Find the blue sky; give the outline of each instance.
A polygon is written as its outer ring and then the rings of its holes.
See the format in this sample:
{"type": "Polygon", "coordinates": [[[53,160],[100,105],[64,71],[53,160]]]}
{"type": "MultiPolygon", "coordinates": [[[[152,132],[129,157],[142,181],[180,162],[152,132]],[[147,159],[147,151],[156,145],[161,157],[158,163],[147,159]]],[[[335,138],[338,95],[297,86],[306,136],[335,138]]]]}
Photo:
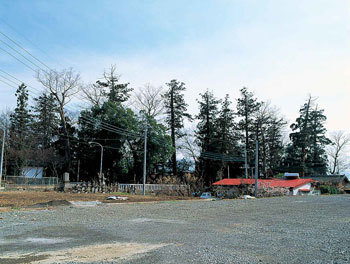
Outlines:
{"type": "MultiPolygon", "coordinates": [[[[350,0],[326,0],[254,0],[227,1],[223,0],[154,1],[52,0],[48,1],[12,0],[0,0],[0,30],[19,42],[31,52],[53,68],[72,67],[81,73],[84,82],[92,82],[101,76],[103,70],[113,64],[117,65],[123,81],[129,82],[137,89],[147,83],[159,86],[176,77],[187,84],[186,99],[190,105],[190,112],[197,113],[196,98],[207,89],[212,90],[216,96],[223,98],[227,92],[233,98],[238,97],[241,86],[246,86],[262,100],[271,100],[272,104],[277,106],[289,121],[294,121],[300,107],[309,94],[318,97],[319,106],[323,108],[328,117],[327,126],[329,130],[350,130],[349,124],[346,120],[350,114],[350,0]]],[[[0,50],[0,68],[39,88],[33,77],[34,73],[0,50]]],[[[0,83],[0,108],[13,107],[15,103],[13,88],[0,83]]],[[[0,47],[6,48],[1,42],[0,47]]]]}

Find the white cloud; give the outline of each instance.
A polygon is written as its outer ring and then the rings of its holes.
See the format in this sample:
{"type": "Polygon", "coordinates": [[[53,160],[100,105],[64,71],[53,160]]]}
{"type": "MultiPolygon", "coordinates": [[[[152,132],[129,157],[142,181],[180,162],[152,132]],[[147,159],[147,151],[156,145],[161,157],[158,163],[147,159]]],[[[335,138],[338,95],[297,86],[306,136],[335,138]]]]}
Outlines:
{"type": "MultiPolygon", "coordinates": [[[[318,103],[328,117],[327,126],[330,130],[350,130],[349,126],[345,119],[350,115],[350,105],[347,101],[350,96],[350,62],[350,23],[349,19],[350,1],[340,1],[336,4],[326,1],[267,1],[267,5],[256,4],[260,1],[254,3],[248,14],[242,14],[242,22],[238,23],[235,19],[226,19],[224,24],[217,31],[208,33],[206,37],[202,34],[197,39],[192,35],[169,45],[161,47],[156,50],[135,52],[132,56],[123,54],[118,51],[108,54],[98,54],[84,49],[74,54],[60,54],[60,59],[64,65],[70,65],[79,70],[85,82],[93,82],[112,64],[117,64],[123,82],[130,82],[133,87],[140,87],[149,82],[156,86],[164,84],[174,78],[184,81],[187,86],[186,98],[191,112],[197,113],[196,98],[207,89],[212,90],[216,96],[222,98],[228,93],[232,99],[239,97],[239,88],[246,86],[256,93],[257,97],[262,100],[271,100],[290,121],[294,121],[299,109],[309,94],[319,98],[318,103]]],[[[32,76],[23,76],[29,80],[32,76]]],[[[166,25],[171,28],[171,24],[166,25]]]]}

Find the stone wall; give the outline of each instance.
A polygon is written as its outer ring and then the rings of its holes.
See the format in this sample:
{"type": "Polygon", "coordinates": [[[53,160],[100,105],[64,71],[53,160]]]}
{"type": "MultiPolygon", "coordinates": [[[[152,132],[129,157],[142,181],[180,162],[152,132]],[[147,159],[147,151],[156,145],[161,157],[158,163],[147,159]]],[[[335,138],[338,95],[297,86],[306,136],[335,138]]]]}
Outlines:
{"type": "Polygon", "coordinates": [[[118,186],[117,184],[113,185],[100,185],[96,183],[86,182],[81,182],[77,183],[65,183],[60,185],[57,189],[57,191],[71,192],[74,193],[106,193],[117,192],[118,190],[118,186]]]}

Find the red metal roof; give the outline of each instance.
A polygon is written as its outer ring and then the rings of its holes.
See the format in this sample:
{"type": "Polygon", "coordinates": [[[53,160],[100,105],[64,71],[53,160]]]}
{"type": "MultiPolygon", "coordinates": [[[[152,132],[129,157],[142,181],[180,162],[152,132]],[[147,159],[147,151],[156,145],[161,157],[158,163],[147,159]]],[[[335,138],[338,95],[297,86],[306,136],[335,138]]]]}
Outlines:
{"type": "Polygon", "coordinates": [[[306,192],[310,192],[312,190],[308,189],[299,189],[299,191],[306,192]]]}
{"type": "MultiPolygon", "coordinates": [[[[306,184],[306,183],[315,182],[314,180],[310,179],[290,179],[290,180],[271,178],[273,179],[259,179],[258,181],[258,185],[260,186],[273,187],[283,187],[288,188],[292,187],[293,188],[306,184]]],[[[252,179],[248,179],[236,178],[234,179],[224,179],[217,182],[213,183],[213,185],[226,185],[230,186],[231,185],[235,186],[251,184],[254,185],[256,180],[252,179]]]]}

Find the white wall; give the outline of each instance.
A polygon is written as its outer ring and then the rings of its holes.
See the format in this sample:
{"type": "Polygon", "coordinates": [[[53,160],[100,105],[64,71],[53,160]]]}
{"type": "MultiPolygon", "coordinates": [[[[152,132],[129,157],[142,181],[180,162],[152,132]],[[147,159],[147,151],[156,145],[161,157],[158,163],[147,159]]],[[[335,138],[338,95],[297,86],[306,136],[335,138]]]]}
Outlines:
{"type": "Polygon", "coordinates": [[[310,189],[311,191],[311,183],[306,183],[306,184],[299,186],[293,189],[293,195],[299,195],[300,193],[299,194],[299,189],[310,189]]]}

